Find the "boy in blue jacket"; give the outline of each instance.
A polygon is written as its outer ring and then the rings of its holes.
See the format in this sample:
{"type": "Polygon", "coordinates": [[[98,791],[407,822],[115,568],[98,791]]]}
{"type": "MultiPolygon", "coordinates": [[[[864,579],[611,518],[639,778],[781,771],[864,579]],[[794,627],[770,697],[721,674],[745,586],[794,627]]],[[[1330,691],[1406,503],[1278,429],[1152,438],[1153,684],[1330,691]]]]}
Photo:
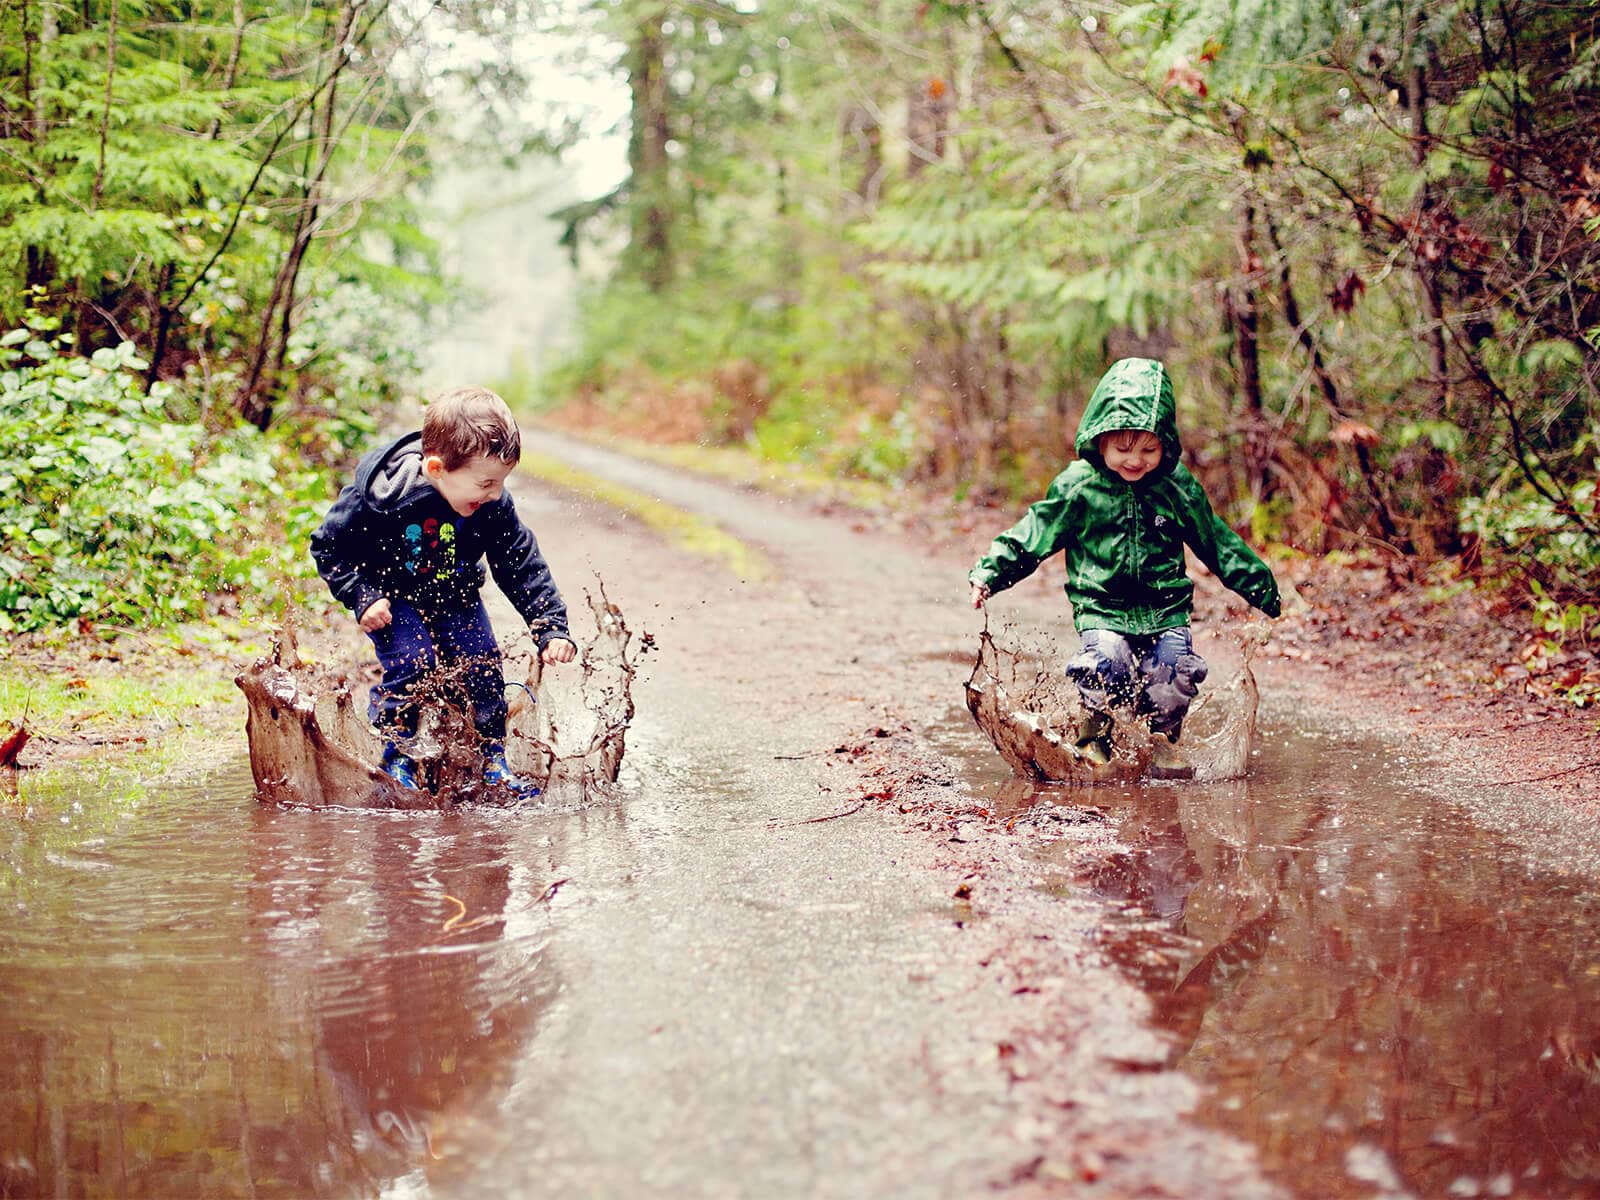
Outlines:
{"type": "Polygon", "coordinates": [[[502,398],[485,388],[464,387],[443,394],[425,408],[422,428],[366,455],[311,539],[311,555],[334,596],[351,610],[374,644],[384,675],[372,691],[369,716],[386,739],[381,768],[405,788],[420,786],[415,765],[397,743],[416,734],[419,711],[411,688],[439,663],[461,670],[485,762],[485,780],[528,797],[539,790],[509,770],[504,749],[507,712],[501,655],[481,595],[486,557],[496,583],[529,626],[545,663],[571,662],[576,655],[563,602],[531,531],[520,521],[504,483],[520,459],[520,432],[502,398]]]}

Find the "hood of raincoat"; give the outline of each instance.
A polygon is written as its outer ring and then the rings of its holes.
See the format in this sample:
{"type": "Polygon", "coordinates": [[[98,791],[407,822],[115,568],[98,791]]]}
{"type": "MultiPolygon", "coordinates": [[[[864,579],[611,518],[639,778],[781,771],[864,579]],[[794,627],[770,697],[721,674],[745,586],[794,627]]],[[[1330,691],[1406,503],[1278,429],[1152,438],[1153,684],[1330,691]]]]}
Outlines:
{"type": "Polygon", "coordinates": [[[1098,437],[1117,430],[1136,430],[1154,433],[1162,443],[1162,461],[1140,482],[1146,484],[1170,474],[1181,460],[1182,448],[1177,427],[1175,396],[1170,376],[1160,361],[1143,358],[1124,358],[1112,364],[1097,384],[1086,407],[1075,438],[1076,455],[1104,474],[1111,474],[1098,450],[1098,437]]]}

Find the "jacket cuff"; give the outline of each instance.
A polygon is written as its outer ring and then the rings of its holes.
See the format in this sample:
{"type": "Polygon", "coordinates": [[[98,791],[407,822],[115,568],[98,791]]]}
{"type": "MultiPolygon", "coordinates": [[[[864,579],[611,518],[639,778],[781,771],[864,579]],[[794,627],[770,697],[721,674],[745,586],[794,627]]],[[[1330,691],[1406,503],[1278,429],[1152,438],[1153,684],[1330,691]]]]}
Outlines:
{"type": "Polygon", "coordinates": [[[541,651],[552,641],[558,639],[572,641],[569,631],[564,627],[557,627],[549,626],[538,628],[530,627],[530,632],[534,637],[537,648],[541,651]]]}
{"type": "Polygon", "coordinates": [[[371,605],[384,598],[384,593],[369,586],[362,586],[354,594],[347,603],[358,621],[371,605]]]}

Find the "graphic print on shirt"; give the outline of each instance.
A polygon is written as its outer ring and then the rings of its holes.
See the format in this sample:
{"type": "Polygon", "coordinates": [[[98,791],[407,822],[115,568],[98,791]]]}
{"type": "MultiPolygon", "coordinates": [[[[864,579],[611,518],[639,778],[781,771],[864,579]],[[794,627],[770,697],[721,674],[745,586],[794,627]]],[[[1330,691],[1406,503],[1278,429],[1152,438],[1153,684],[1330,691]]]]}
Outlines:
{"type": "Polygon", "coordinates": [[[430,517],[420,523],[409,524],[404,531],[407,555],[404,566],[409,573],[423,577],[441,577],[452,573],[455,568],[455,524],[430,517]]]}

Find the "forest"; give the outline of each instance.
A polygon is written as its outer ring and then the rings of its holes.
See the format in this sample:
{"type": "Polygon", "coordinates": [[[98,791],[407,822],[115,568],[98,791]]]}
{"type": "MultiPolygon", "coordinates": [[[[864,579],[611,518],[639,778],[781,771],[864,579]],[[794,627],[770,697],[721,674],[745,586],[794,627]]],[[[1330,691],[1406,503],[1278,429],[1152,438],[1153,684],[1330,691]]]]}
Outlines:
{"type": "MultiPolygon", "coordinates": [[[[429,187],[464,162],[513,165],[570,153],[598,130],[528,64],[527,47],[558,40],[573,68],[628,92],[627,176],[615,190],[545,214],[582,273],[573,340],[561,358],[493,381],[526,416],[636,437],[721,445],[930,498],[1009,504],[1033,497],[1063,465],[1082,402],[1110,359],[1159,356],[1177,378],[1188,459],[1233,525],[1278,554],[1381,562],[1396,584],[1497,589],[1548,640],[1582,647],[1600,628],[1600,514],[1595,493],[1600,417],[1600,167],[1596,165],[1600,12],[1592,4],[1521,0],[1172,0],[1132,4],[904,0],[420,3],[251,0],[8,0],[0,10],[0,581],[0,628],[13,635],[161,625],[269,607],[311,569],[302,549],[344,465],[417,387],[417,348],[471,291],[443,267],[428,216],[429,187]]],[[[1600,698],[1582,681],[1567,689],[1574,704],[1600,698]]]]}

